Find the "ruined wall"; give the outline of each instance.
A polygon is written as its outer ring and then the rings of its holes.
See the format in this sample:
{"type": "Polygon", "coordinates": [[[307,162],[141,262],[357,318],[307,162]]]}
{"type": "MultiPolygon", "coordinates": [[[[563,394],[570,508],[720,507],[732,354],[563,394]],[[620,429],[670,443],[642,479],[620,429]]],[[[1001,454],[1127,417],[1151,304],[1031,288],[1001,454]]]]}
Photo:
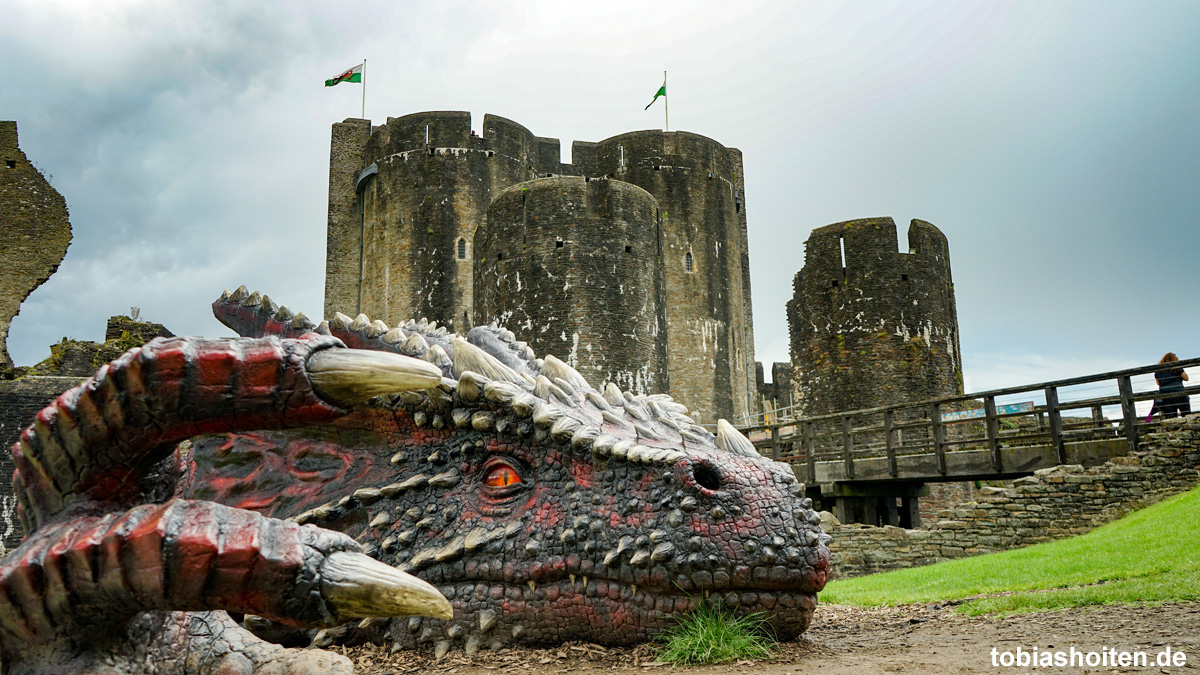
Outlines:
{"type": "Polygon", "coordinates": [[[33,422],[35,415],[43,408],[55,400],[59,394],[83,381],[83,377],[69,377],[50,376],[46,377],[27,377],[17,380],[0,380],[0,449],[0,508],[0,541],[5,549],[10,550],[18,544],[23,536],[16,513],[16,503],[13,494],[12,478],[15,468],[10,451],[24,429],[33,422]]]}
{"type": "MultiPolygon", "coordinates": [[[[552,176],[611,177],[647,190],[659,203],[662,238],[661,270],[666,300],[666,335],[670,393],[694,411],[699,422],[712,423],[719,417],[735,420],[756,408],[748,255],[741,153],[702,136],[681,132],[642,131],[625,134],[596,143],[576,141],[572,146],[572,164],[561,163],[559,140],[537,137],[511,120],[485,115],[482,137],[471,134],[469,112],[427,112],[392,119],[372,131],[367,120],[349,120],[334,127],[330,172],[330,203],[325,312],[364,313],[390,324],[422,315],[463,332],[481,319],[472,315],[474,303],[475,230],[484,223],[491,199],[518,183],[552,176]]],[[[613,334],[603,349],[612,349],[623,335],[613,334]]],[[[639,364],[624,364],[622,371],[638,370],[639,364]]],[[[534,339],[511,326],[523,340],[534,339]]],[[[620,294],[619,286],[608,288],[609,294],[620,294]]],[[[629,280],[644,287],[646,280],[629,280]]]]}
{"type": "Polygon", "coordinates": [[[871,218],[834,224],[814,230],[806,244],[805,266],[794,278],[794,295],[787,305],[795,401],[802,402],[805,415],[818,415],[963,393],[957,317],[946,237],[934,225],[913,219],[908,232],[909,253],[898,252],[895,224],[891,218],[871,218]]]}
{"type": "Polygon", "coordinates": [[[72,237],[65,200],[29,161],[18,145],[17,125],[15,121],[0,121],[0,269],[4,270],[0,278],[0,371],[13,366],[6,348],[6,341],[11,321],[18,314],[21,303],[56,270],[63,259],[72,237]]]}
{"type": "Polygon", "coordinates": [[[1200,419],[1194,416],[1163,421],[1159,431],[1149,434],[1137,452],[1088,469],[1078,465],[1061,466],[1037,471],[1034,475],[1016,479],[1012,488],[983,487],[975,500],[938,513],[939,520],[928,529],[910,530],[892,526],[840,525],[829,528],[834,577],[848,577],[939,562],[945,560],[1020,547],[1085,533],[1135,510],[1200,485],[1200,419]]]}
{"type": "Polygon", "coordinates": [[[657,202],[648,192],[622,181],[576,177],[553,177],[519,184],[498,195],[487,210],[487,220],[477,231],[475,241],[475,316],[482,321],[498,321],[527,341],[538,354],[552,354],[568,362],[596,386],[607,380],[626,390],[641,394],[662,392],[668,389],[663,278],[657,202]]]}

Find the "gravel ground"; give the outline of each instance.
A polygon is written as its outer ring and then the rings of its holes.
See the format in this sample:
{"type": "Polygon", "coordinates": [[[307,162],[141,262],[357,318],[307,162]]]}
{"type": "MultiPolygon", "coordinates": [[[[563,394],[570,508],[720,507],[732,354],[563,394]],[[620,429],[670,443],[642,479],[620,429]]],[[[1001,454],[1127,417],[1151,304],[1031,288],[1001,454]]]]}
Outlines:
{"type": "Polygon", "coordinates": [[[470,659],[456,651],[437,662],[429,654],[403,651],[394,653],[379,647],[338,648],[355,662],[360,675],[405,675],[428,672],[461,675],[483,675],[497,671],[514,674],[615,673],[622,675],[660,671],[766,675],[866,675],[906,673],[1066,672],[1071,673],[1200,673],[1200,602],[1151,606],[1085,608],[1005,617],[965,617],[946,605],[913,605],[889,608],[868,608],[828,605],[817,609],[813,626],[802,639],[780,646],[774,659],[714,666],[673,668],[655,661],[656,648],[651,644],[632,648],[609,648],[577,642],[549,649],[516,649],[478,653],[470,659]],[[1148,666],[1045,667],[1036,669],[993,666],[991,651],[1015,653],[1018,646],[1023,650],[1100,652],[1107,649],[1148,654],[1148,666]],[[1159,667],[1154,660],[1167,648],[1184,653],[1186,665],[1159,667]]]}

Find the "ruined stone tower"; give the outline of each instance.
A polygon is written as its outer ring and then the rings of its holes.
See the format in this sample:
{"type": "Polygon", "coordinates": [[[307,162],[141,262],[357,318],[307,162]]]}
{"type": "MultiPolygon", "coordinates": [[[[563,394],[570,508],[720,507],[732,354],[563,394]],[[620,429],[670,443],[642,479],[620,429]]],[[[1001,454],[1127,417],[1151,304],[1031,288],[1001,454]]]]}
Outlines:
{"type": "Polygon", "coordinates": [[[793,398],[806,416],[839,412],[963,393],[957,317],[946,236],[930,223],[913,219],[908,232],[909,252],[898,252],[896,226],[891,218],[870,218],[833,224],[814,230],[806,243],[805,266],[794,277],[794,296],[787,306],[790,334],[793,398]]]}
{"type": "Polygon", "coordinates": [[[473,134],[467,112],[426,112],[390,119],[376,128],[367,120],[349,119],[332,127],[325,312],[364,313],[390,324],[412,317],[427,317],[463,332],[476,324],[500,319],[537,350],[555,355],[640,393],[670,392],[707,423],[744,416],[755,406],[753,335],[741,154],[708,138],[684,132],[639,131],[597,142],[574,142],[571,164],[561,163],[559,140],[537,137],[516,122],[486,114],[481,137],[473,134]],[[606,311],[562,317],[563,304],[548,301],[553,280],[536,276],[549,271],[592,280],[590,290],[577,289],[568,302],[605,303],[606,311]],[[488,222],[489,207],[503,192],[506,200],[497,207],[506,237],[517,231],[563,239],[551,258],[539,258],[541,241],[500,243],[498,231],[479,241],[475,230],[488,222]],[[518,215],[508,189],[523,183],[537,216],[518,215]],[[509,261],[485,260],[476,249],[486,240],[490,251],[513,253],[509,261]],[[582,360],[573,335],[591,334],[591,357],[582,360]],[[616,270],[602,279],[593,266],[601,258],[616,270]],[[650,304],[634,306],[624,293],[630,291],[650,304]],[[633,337],[655,343],[634,348],[626,344],[633,337]],[[484,289],[475,271],[493,274],[484,289]],[[640,255],[654,248],[655,254],[634,260],[620,255],[640,255]],[[520,323],[538,327],[538,335],[525,332],[520,323]],[[535,277],[516,282],[516,270],[535,277]],[[644,217],[653,202],[653,218],[644,217]]]}
{"type": "Polygon", "coordinates": [[[0,267],[5,271],[0,278],[0,371],[13,365],[5,346],[11,320],[16,316],[23,301],[55,272],[64,257],[72,237],[65,200],[30,162],[18,146],[17,125],[15,121],[0,121],[0,267]]]}

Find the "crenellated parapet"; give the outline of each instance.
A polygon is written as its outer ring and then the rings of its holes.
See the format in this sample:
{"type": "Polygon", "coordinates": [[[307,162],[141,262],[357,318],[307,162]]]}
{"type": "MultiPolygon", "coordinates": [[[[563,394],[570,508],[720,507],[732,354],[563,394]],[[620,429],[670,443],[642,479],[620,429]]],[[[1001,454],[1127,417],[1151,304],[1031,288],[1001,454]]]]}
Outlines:
{"type": "MultiPolygon", "coordinates": [[[[611,180],[610,191],[624,190],[618,183],[644,190],[657,204],[655,234],[661,251],[652,259],[665,296],[665,328],[654,338],[665,345],[668,375],[646,379],[653,386],[666,386],[705,422],[741,418],[756,407],[747,243],[740,153],[706,137],[686,132],[636,131],[596,142],[574,141],[571,163],[562,163],[560,140],[536,136],[524,126],[499,116],[485,115],[481,134],[473,133],[468,112],[436,111],[408,114],[372,128],[367,120],[350,120],[335,126],[331,152],[329,240],[326,286],[326,314],[363,312],[392,324],[410,316],[427,317],[463,332],[492,314],[493,306],[476,301],[477,231],[488,222],[488,208],[500,194],[520,183],[564,177],[611,180]]],[[[552,194],[568,182],[536,186],[540,199],[552,194]]],[[[597,293],[619,301],[620,288],[607,285],[597,293]]],[[[616,370],[625,372],[645,365],[629,363],[616,370]]],[[[629,280],[634,285],[648,286],[644,279],[629,280]]],[[[579,257],[569,264],[586,265],[579,257]]]]}
{"type": "Polygon", "coordinates": [[[869,218],[833,224],[814,230],[806,243],[805,267],[794,278],[794,298],[788,303],[794,398],[803,404],[805,415],[816,415],[963,393],[956,306],[946,237],[930,223],[913,219],[908,231],[909,251],[899,252],[895,222],[890,218],[869,218]]]}

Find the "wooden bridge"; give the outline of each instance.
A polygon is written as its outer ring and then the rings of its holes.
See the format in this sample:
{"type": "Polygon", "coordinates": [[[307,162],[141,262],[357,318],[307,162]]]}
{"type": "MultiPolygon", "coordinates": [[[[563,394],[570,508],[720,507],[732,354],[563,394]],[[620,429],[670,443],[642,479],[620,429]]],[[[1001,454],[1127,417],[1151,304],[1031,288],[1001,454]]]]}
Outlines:
{"type": "MultiPolygon", "coordinates": [[[[842,521],[919,527],[918,499],[927,494],[926,482],[1011,479],[1061,464],[1095,465],[1136,450],[1141,436],[1157,425],[1158,416],[1148,421],[1136,412],[1135,404],[1159,397],[1152,373],[1165,367],[1156,364],[1094,375],[903,404],[809,417],[788,417],[740,426],[764,455],[792,464],[799,478],[808,485],[809,492],[842,521]]],[[[1170,364],[1176,369],[1200,366],[1199,358],[1170,364]]],[[[1187,395],[1200,393],[1199,384],[1185,388],[1187,395]]]]}

